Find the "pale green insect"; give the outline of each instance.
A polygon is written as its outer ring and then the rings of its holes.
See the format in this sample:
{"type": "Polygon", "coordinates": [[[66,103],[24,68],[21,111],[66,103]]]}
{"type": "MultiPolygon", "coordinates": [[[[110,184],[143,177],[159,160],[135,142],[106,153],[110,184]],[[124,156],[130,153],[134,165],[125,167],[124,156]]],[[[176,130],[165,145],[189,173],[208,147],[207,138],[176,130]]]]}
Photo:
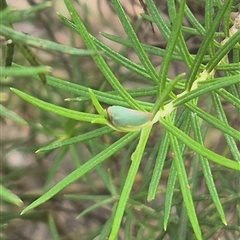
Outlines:
{"type": "Polygon", "coordinates": [[[147,123],[152,119],[153,115],[152,113],[139,111],[119,106],[112,106],[107,108],[107,112],[111,123],[119,129],[125,131],[135,131],[140,129],[147,123]]]}

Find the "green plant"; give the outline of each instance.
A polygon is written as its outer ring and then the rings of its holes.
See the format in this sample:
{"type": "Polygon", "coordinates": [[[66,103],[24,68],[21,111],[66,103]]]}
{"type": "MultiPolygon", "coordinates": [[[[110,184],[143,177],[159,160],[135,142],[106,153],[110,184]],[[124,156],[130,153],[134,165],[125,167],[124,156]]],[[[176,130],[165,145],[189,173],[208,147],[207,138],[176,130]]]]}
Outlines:
{"type": "MultiPolygon", "coordinates": [[[[232,1],[223,2],[206,0],[205,7],[204,24],[197,20],[188,7],[185,1],[168,1],[169,22],[164,21],[153,0],[146,0],[149,15],[141,14],[146,19],[151,21],[167,42],[166,48],[162,49],[141,43],[118,0],[112,0],[112,4],[127,35],[127,39],[103,33],[103,36],[126,47],[132,48],[139,59],[139,63],[134,62],[118,53],[90,34],[70,0],[64,0],[72,19],[70,20],[59,13],[61,21],[81,37],[94,61],[113,91],[104,91],[104,85],[99,89],[94,89],[85,82],[81,84],[72,83],[50,76],[46,76],[46,85],[80,96],[80,101],[93,105],[85,111],[77,111],[44,101],[14,88],[11,90],[23,99],[44,110],[74,120],[67,135],[55,138],[53,142],[37,150],[41,153],[59,148],[65,149],[75,143],[86,143],[92,156],[48,190],[49,184],[64,155],[63,151],[48,176],[45,193],[34,201],[22,211],[22,215],[46,202],[68,186],[96,169],[101,180],[105,184],[108,194],[100,197],[95,195],[72,195],[67,197],[76,199],[100,200],[81,213],[80,218],[97,208],[110,205],[112,209],[109,219],[86,240],[97,236],[101,239],[117,239],[121,226],[124,231],[124,239],[190,239],[209,239],[223,229],[236,231],[236,237],[240,232],[239,224],[240,184],[240,155],[238,143],[240,136],[239,129],[235,128],[229,122],[223,100],[233,108],[233,113],[239,122],[240,96],[240,45],[239,16],[232,22],[229,15],[234,6],[232,1]],[[153,117],[147,124],[139,125],[132,131],[129,125],[119,126],[111,120],[102,106],[103,104],[121,106],[145,112],[151,112],[153,117]],[[127,90],[116,77],[105,60],[106,56],[138,76],[146,79],[147,87],[127,90]],[[113,177],[101,166],[112,156],[118,156],[119,150],[124,152],[119,176],[119,185],[114,184],[113,177]],[[209,133],[218,131],[225,140],[223,149],[217,149],[217,153],[205,144],[209,133]],[[186,68],[186,74],[180,74],[173,79],[168,78],[168,73],[171,63],[175,60],[182,62],[186,68]],[[203,38],[196,55],[190,53],[185,39],[197,35],[203,38]],[[227,226],[225,205],[229,206],[234,205],[234,224],[227,226]],[[159,184],[165,167],[169,173],[165,190],[159,189],[159,184]],[[162,60],[159,73],[148,56],[154,54],[162,60]],[[142,172],[142,184],[137,191],[132,192],[138,171],[142,172]],[[221,183],[228,180],[236,184],[228,190],[215,185],[216,179],[221,183]],[[209,193],[198,195],[198,186],[204,178],[209,193]],[[107,145],[99,143],[99,138],[105,135],[112,136],[111,143],[107,145]],[[165,204],[158,204],[158,198],[165,192],[165,204]],[[191,23],[191,28],[182,25],[184,17],[191,23]],[[202,213],[197,207],[202,203],[205,209],[202,213]],[[151,142],[151,137],[156,135],[151,147],[147,145],[151,142]],[[88,113],[95,108],[98,114],[88,113]],[[134,225],[137,229],[136,233],[131,232],[134,225]],[[78,127],[76,121],[82,122],[81,128],[78,127]],[[145,97],[151,97],[149,101],[141,100],[145,97]],[[162,131],[161,137],[154,133],[162,131]],[[174,205],[176,214],[171,214],[174,205]],[[77,128],[79,135],[73,134],[77,128]],[[115,134],[118,130],[125,133],[115,134]],[[213,18],[213,9],[217,12],[213,18]],[[172,157],[166,157],[170,151],[172,157]],[[154,221],[158,222],[156,226],[152,225],[154,221]],[[228,53],[232,53],[232,59],[228,53]]],[[[1,33],[6,36],[16,36],[15,41],[21,41],[21,34],[3,25],[1,33]]],[[[23,67],[15,64],[11,70],[20,69],[23,67]]],[[[29,72],[30,76],[37,80],[41,79],[37,76],[29,72]]],[[[36,41],[29,36],[28,42],[33,39],[33,46],[36,41]]],[[[69,98],[70,102],[79,99],[69,98]]]]}

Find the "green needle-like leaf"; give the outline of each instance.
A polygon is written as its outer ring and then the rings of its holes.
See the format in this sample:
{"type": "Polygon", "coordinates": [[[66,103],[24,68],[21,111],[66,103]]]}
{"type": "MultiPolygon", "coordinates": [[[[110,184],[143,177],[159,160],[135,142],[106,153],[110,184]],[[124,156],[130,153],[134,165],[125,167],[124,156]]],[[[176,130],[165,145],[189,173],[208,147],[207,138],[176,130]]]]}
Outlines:
{"type": "Polygon", "coordinates": [[[149,126],[142,129],[139,142],[135,151],[132,155],[132,162],[122,191],[120,197],[116,212],[114,218],[112,226],[112,230],[110,236],[109,235],[109,240],[115,240],[117,236],[123,216],[125,209],[134,181],[136,177],[137,172],[139,168],[144,151],[151,129],[152,126],[149,126]]]}
{"type": "MultiPolygon", "coordinates": [[[[129,106],[135,109],[138,109],[143,110],[141,106],[131,97],[119,82],[118,80],[112,72],[101,55],[95,55],[97,56],[93,56],[93,58],[95,62],[113,88],[117,91],[120,96],[129,103],[129,106]]],[[[89,34],[87,30],[77,12],[74,8],[72,4],[69,0],[65,0],[66,7],[67,7],[71,15],[76,26],[76,29],[79,34],[83,39],[88,49],[91,49],[97,51],[97,48],[93,40],[89,34]]]]}
{"type": "Polygon", "coordinates": [[[180,150],[179,144],[177,139],[174,135],[170,134],[169,133],[170,138],[170,142],[174,155],[174,164],[176,168],[177,173],[180,184],[182,194],[186,209],[187,209],[188,215],[190,221],[197,238],[197,239],[201,240],[202,238],[201,230],[198,221],[196,213],[194,206],[190,188],[189,187],[187,176],[182,157],[180,150]]]}
{"type": "Polygon", "coordinates": [[[44,110],[49,111],[56,114],[69,118],[80,121],[87,122],[92,122],[100,124],[108,124],[108,122],[103,116],[81,112],[76,111],[57,106],[56,105],[45,102],[27,94],[22,92],[22,91],[12,88],[10,89],[20,97],[32,104],[44,110]]]}
{"type": "Polygon", "coordinates": [[[15,205],[20,206],[21,206],[23,202],[22,201],[19,197],[0,184],[0,187],[1,199],[15,205]]]}
{"type": "Polygon", "coordinates": [[[175,136],[190,148],[199,154],[218,164],[235,170],[240,171],[240,164],[222,156],[217,154],[206,148],[201,145],[192,139],[187,135],[170,123],[166,120],[162,118],[161,117],[160,121],[163,125],[169,132],[175,136]]]}
{"type": "Polygon", "coordinates": [[[38,206],[42,204],[54,196],[59,192],[84,175],[107,159],[115,153],[121,149],[127,144],[137,137],[138,133],[134,132],[136,133],[129,133],[111,145],[95,156],[89,160],[84,164],[80,167],[75,170],[59,182],[52,188],[47,192],[40,197],[23,210],[22,213],[23,214],[38,206]]]}

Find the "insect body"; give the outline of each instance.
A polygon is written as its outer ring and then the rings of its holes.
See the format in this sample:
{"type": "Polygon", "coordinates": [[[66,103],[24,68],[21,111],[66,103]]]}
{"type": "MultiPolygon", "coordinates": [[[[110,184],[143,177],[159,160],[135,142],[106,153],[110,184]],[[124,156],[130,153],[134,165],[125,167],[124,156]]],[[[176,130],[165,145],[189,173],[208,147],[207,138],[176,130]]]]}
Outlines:
{"type": "Polygon", "coordinates": [[[108,107],[107,111],[109,118],[110,122],[116,127],[116,129],[124,131],[135,131],[139,130],[152,119],[153,115],[152,113],[139,111],[119,106],[110,106],[112,107],[108,107]]]}

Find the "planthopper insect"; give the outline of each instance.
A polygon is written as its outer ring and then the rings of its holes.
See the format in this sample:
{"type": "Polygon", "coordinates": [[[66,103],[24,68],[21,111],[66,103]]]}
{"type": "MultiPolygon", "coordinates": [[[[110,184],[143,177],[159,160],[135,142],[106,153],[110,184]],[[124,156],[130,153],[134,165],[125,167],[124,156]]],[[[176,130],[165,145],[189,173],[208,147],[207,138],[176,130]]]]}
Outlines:
{"type": "Polygon", "coordinates": [[[122,131],[135,131],[140,130],[143,126],[151,121],[153,117],[153,114],[148,112],[144,112],[137,110],[135,110],[119,106],[112,106],[107,108],[107,113],[109,117],[110,122],[119,130],[122,131]]]}

